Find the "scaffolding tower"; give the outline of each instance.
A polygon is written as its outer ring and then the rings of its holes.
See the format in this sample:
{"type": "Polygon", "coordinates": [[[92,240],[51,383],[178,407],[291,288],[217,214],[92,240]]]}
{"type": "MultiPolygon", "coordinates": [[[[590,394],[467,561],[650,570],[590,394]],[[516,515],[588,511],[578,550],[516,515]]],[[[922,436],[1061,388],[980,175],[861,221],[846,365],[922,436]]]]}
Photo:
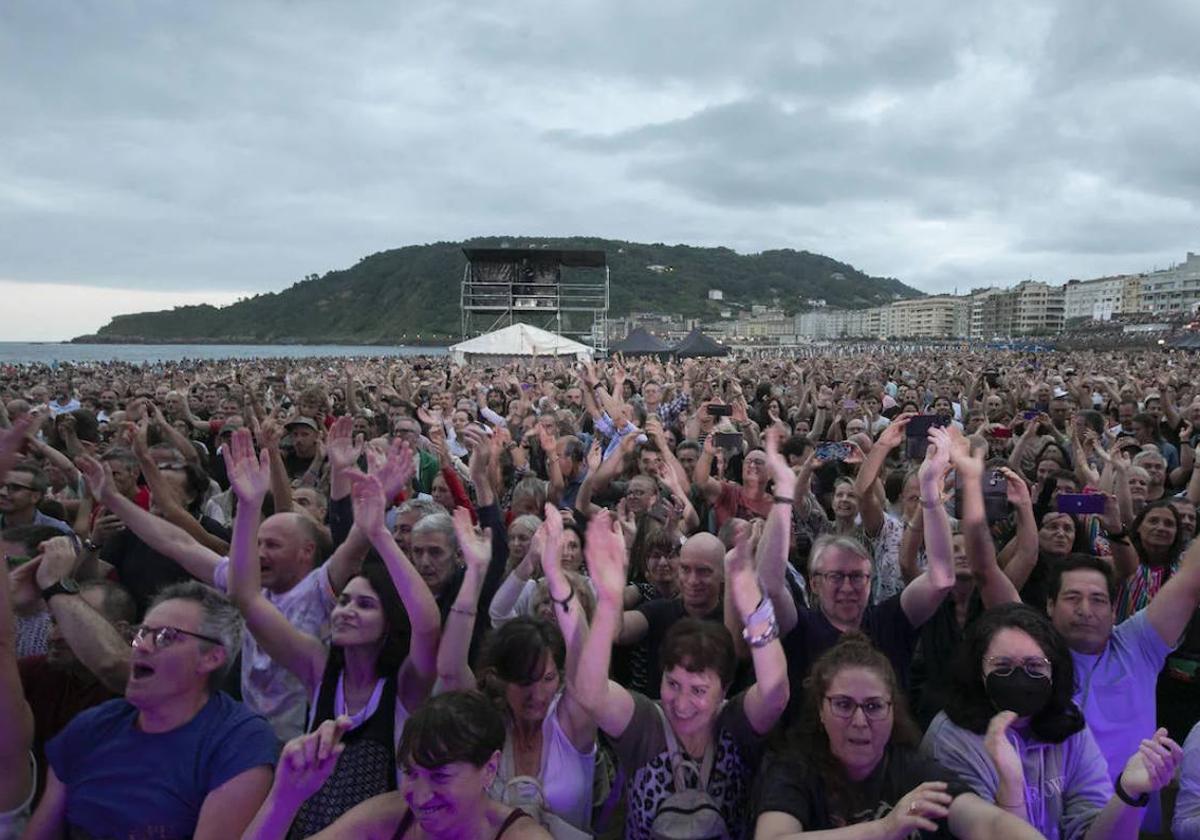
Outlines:
{"type": "Polygon", "coordinates": [[[461,287],[462,339],[466,339],[517,323],[527,323],[585,343],[603,355],[607,348],[607,321],[609,305],[609,272],[605,252],[600,250],[580,250],[463,248],[467,259],[461,287]]]}

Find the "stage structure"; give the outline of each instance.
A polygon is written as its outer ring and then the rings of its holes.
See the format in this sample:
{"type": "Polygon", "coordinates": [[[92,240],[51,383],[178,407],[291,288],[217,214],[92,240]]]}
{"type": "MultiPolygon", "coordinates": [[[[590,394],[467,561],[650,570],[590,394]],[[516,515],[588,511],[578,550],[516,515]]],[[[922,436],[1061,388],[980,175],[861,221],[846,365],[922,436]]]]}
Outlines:
{"type": "Polygon", "coordinates": [[[517,323],[526,323],[579,341],[603,355],[607,347],[607,318],[609,306],[609,272],[605,252],[600,250],[517,249],[498,248],[463,248],[467,261],[461,286],[462,335],[463,340],[517,323]]]}

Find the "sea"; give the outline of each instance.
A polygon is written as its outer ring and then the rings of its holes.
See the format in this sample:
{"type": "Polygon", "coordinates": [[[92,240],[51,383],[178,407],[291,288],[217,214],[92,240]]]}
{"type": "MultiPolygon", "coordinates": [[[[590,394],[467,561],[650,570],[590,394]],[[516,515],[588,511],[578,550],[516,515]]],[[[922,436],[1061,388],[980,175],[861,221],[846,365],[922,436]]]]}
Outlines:
{"type": "Polygon", "coordinates": [[[326,357],[437,356],[447,354],[446,347],[332,345],[148,344],[82,344],[26,342],[0,342],[0,365],[40,363],[55,366],[62,363],[87,363],[117,361],[131,363],[150,363],[189,360],[326,357]]]}

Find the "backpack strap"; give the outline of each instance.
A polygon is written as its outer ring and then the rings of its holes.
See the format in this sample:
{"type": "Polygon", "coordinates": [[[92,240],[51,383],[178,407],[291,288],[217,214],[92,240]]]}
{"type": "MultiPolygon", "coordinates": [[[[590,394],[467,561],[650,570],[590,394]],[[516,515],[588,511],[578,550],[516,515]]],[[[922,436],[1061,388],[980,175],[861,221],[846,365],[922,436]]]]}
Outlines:
{"type": "MultiPolygon", "coordinates": [[[[694,770],[699,781],[699,789],[706,792],[715,758],[715,738],[711,738],[699,767],[681,747],[660,704],[656,701],[653,705],[661,720],[668,749],[668,758],[674,777],[676,791],[690,789],[683,772],[688,767],[694,770]]],[[[723,701],[718,713],[725,707],[723,701]]]]}

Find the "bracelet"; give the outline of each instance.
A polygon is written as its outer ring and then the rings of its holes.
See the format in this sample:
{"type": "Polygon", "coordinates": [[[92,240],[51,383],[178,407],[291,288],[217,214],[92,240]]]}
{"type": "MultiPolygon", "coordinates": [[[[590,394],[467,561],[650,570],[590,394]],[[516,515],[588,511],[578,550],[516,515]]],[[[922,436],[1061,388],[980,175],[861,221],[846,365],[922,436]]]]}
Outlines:
{"type": "Polygon", "coordinates": [[[569,612],[571,602],[575,597],[575,591],[573,586],[565,599],[560,600],[556,598],[547,590],[547,595],[564,613],[569,612]]]}
{"type": "Polygon", "coordinates": [[[773,614],[772,614],[765,630],[757,635],[750,635],[748,628],[743,629],[743,637],[750,647],[755,648],[762,648],[779,638],[780,633],[779,626],[773,614]]]}
{"type": "Polygon", "coordinates": [[[929,502],[922,498],[920,502],[921,507],[926,510],[932,510],[936,509],[942,505],[941,499],[929,502]]]}
{"type": "Polygon", "coordinates": [[[745,628],[762,623],[770,622],[775,620],[775,612],[772,600],[768,597],[764,596],[754,610],[745,619],[743,623],[745,628]]]}
{"type": "Polygon", "coordinates": [[[1117,796],[1127,805],[1137,808],[1143,808],[1148,805],[1150,798],[1150,793],[1144,793],[1136,798],[1130,796],[1124,789],[1121,783],[1123,773],[1117,777],[1114,783],[1114,790],[1117,796]]]}
{"type": "Polygon", "coordinates": [[[778,504],[786,504],[790,505],[794,503],[794,498],[778,495],[772,495],[773,503],[778,504]]]}
{"type": "Polygon", "coordinates": [[[457,613],[461,615],[474,618],[477,614],[476,611],[452,605],[449,611],[453,613],[457,613]]]}
{"type": "Polygon", "coordinates": [[[1129,531],[1126,527],[1118,531],[1108,532],[1105,536],[1111,541],[1128,541],[1129,537],[1129,531]]]}

